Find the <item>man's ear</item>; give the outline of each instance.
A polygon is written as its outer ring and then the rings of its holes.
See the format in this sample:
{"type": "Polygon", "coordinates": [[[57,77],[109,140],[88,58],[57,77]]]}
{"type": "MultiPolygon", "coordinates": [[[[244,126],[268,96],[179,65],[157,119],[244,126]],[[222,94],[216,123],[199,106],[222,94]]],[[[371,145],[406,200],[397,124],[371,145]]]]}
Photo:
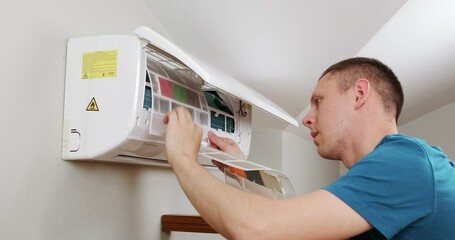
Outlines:
{"type": "Polygon", "coordinates": [[[355,91],[355,97],[356,95],[355,104],[355,109],[359,109],[360,108],[364,105],[368,98],[370,91],[370,84],[368,80],[363,78],[358,80],[357,81],[354,87],[355,91]]]}

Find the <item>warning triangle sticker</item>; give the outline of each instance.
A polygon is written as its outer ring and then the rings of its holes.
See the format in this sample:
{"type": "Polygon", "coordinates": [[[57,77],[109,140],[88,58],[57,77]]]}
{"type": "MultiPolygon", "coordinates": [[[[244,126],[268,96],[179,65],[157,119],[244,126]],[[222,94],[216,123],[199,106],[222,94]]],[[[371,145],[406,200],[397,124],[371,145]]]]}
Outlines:
{"type": "Polygon", "coordinates": [[[86,109],[86,111],[99,111],[99,109],[96,101],[94,97],[93,97],[89,103],[86,109]]]}

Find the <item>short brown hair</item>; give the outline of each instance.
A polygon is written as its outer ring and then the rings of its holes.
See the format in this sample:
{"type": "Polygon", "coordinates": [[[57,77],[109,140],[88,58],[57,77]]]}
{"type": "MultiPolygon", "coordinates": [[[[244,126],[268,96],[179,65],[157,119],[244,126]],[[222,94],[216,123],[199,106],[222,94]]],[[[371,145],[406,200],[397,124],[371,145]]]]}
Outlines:
{"type": "Polygon", "coordinates": [[[403,105],[404,99],[403,91],[400,83],[398,79],[391,69],[377,59],[361,57],[356,57],[354,58],[350,58],[339,62],[331,66],[325,70],[319,79],[320,79],[329,73],[334,74],[340,74],[338,80],[338,86],[341,92],[345,92],[349,89],[352,88],[359,79],[364,78],[369,80],[373,88],[381,97],[385,110],[390,113],[395,113],[395,119],[397,122],[403,105]]]}

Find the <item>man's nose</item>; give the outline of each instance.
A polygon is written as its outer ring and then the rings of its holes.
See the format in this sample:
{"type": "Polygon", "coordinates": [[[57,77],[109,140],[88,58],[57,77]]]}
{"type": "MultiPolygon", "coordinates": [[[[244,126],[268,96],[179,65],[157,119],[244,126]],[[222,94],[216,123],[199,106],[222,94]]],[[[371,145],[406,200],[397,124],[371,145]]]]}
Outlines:
{"type": "Polygon", "coordinates": [[[310,127],[314,122],[314,118],[309,114],[311,114],[311,110],[302,120],[302,124],[307,127],[310,128],[310,127]]]}

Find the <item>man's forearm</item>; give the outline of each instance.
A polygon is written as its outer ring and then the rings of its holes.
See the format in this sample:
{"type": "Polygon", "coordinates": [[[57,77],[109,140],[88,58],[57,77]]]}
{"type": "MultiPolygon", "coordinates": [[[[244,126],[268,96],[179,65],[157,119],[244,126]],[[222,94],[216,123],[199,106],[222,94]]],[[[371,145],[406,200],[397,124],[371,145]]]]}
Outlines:
{"type": "Polygon", "coordinates": [[[192,203],[205,220],[216,230],[224,236],[230,239],[234,239],[236,235],[249,235],[250,232],[254,232],[253,227],[251,223],[261,217],[255,215],[255,213],[261,213],[260,209],[266,209],[259,206],[271,200],[256,195],[247,193],[224,183],[217,179],[195,161],[179,161],[173,168],[184,191],[192,203]]]}

